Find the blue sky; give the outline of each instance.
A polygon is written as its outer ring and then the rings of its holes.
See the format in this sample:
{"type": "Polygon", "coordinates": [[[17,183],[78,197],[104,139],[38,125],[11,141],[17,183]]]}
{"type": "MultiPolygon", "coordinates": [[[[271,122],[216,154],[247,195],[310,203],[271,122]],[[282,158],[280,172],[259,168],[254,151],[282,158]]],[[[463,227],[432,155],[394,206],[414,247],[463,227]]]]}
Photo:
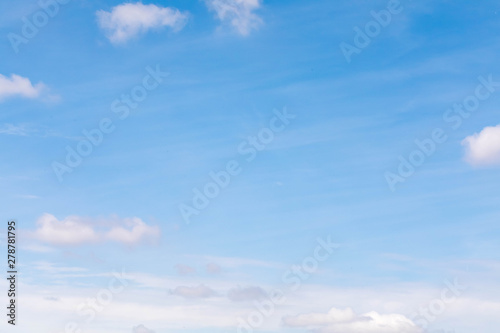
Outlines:
{"type": "Polygon", "coordinates": [[[21,1],[0,3],[0,94],[1,194],[3,220],[15,219],[19,227],[20,293],[19,332],[70,332],[68,322],[88,333],[245,332],[237,318],[243,318],[252,332],[495,332],[498,325],[499,231],[500,127],[499,3],[492,1],[295,1],[231,0],[131,2],[111,1],[63,1],[32,38],[22,34],[24,25],[45,13],[39,2],[21,1]],[[113,127],[92,150],[72,171],[58,175],[53,164],[66,165],[67,147],[74,150],[89,143],[83,132],[98,129],[103,120],[113,127]],[[202,210],[193,206],[194,193],[213,181],[209,173],[224,171],[231,160],[241,169],[202,210]],[[108,288],[114,272],[127,271],[127,285],[89,319],[77,309],[90,309],[85,300],[108,288]],[[286,291],[287,299],[255,326],[247,318],[277,289],[286,291]],[[311,257],[319,264],[294,291],[283,277],[292,265],[302,265],[311,257]],[[442,300],[443,290],[456,279],[468,287],[450,303],[442,300]],[[365,33],[370,24],[378,28],[365,48],[356,45],[357,27],[365,33]],[[328,239],[339,246],[322,262],[314,250],[328,239]],[[127,107],[122,97],[135,91],[148,94],[135,108],[127,107]],[[426,319],[418,311],[439,304],[446,306],[426,319]],[[255,149],[250,141],[268,133],[273,137],[255,149]],[[390,15],[387,24],[375,23],[373,11],[390,15]],[[180,209],[187,206],[198,211],[187,222],[180,209]],[[342,42],[359,50],[345,58],[342,42]],[[456,103],[470,103],[462,113],[453,110],[456,103]],[[25,41],[12,46],[13,33],[25,41]],[[413,171],[402,175],[401,162],[413,171]],[[434,131],[440,131],[441,142],[434,141],[434,131]],[[167,73],[155,80],[151,72],[167,73]],[[426,143],[427,152],[414,141],[426,143]],[[256,153],[250,162],[248,148],[256,153]]]}

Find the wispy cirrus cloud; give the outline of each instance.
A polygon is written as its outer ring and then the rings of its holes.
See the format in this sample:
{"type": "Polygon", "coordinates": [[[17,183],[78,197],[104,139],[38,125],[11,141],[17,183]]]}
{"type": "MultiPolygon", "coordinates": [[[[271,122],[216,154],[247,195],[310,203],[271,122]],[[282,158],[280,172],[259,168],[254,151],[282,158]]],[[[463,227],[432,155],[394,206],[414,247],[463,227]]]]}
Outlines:
{"type": "Polygon", "coordinates": [[[39,270],[52,274],[64,273],[68,273],[83,272],[87,271],[87,269],[79,267],[60,267],[53,263],[45,261],[40,261],[32,263],[33,268],[39,270]]]}
{"type": "Polygon", "coordinates": [[[74,136],[68,136],[61,133],[57,132],[52,129],[42,125],[33,123],[19,123],[15,124],[9,123],[0,124],[0,135],[23,136],[34,136],[43,138],[54,137],[62,138],[70,140],[74,140],[78,141],[82,139],[82,137],[74,136]]]}
{"type": "Polygon", "coordinates": [[[185,25],[188,19],[188,13],[182,12],[175,8],[167,7],[162,7],[151,4],[147,5],[138,2],[136,3],[126,3],[115,6],[109,11],[100,10],[96,12],[98,23],[101,29],[104,30],[107,37],[111,42],[116,44],[123,43],[141,34],[153,29],[157,29],[167,26],[171,28],[175,31],[181,30],[185,25]]]}
{"type": "Polygon", "coordinates": [[[23,136],[27,136],[30,132],[31,134],[31,129],[29,128],[24,124],[16,125],[8,123],[5,124],[1,125],[0,126],[0,134],[8,135],[23,136]]]}
{"type": "Polygon", "coordinates": [[[218,19],[224,23],[230,25],[240,34],[245,36],[250,34],[251,31],[256,29],[263,24],[263,21],[254,11],[261,7],[261,0],[205,0],[206,3],[209,9],[215,12],[218,19]]]}
{"type": "Polygon", "coordinates": [[[462,141],[462,145],[465,146],[466,154],[465,158],[468,163],[479,166],[492,165],[500,165],[500,125],[493,127],[486,127],[480,132],[467,137],[462,141]]]}
{"type": "Polygon", "coordinates": [[[77,216],[69,216],[61,220],[58,219],[53,215],[45,213],[37,221],[37,229],[29,233],[31,237],[46,243],[54,245],[78,245],[108,241],[113,241],[127,245],[135,245],[145,241],[156,241],[160,235],[160,229],[156,226],[149,226],[139,218],[111,219],[108,221],[94,220],[77,216]]]}

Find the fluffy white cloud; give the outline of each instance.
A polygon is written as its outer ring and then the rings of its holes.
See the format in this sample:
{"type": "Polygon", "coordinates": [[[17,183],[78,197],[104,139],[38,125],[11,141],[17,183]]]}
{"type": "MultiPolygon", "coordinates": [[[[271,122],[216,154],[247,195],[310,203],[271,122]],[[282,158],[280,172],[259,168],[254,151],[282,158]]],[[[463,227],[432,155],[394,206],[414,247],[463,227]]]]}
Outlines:
{"type": "Polygon", "coordinates": [[[268,294],[261,288],[256,286],[247,287],[243,288],[239,287],[230,289],[227,295],[230,300],[236,302],[250,301],[265,298],[268,294]]]}
{"type": "Polygon", "coordinates": [[[473,165],[500,165],[500,124],[495,127],[486,127],[479,133],[469,136],[462,141],[462,145],[465,146],[466,152],[466,160],[473,165]]]}
{"type": "Polygon", "coordinates": [[[389,314],[385,315],[375,312],[371,312],[361,315],[355,314],[351,308],[341,309],[332,308],[328,313],[316,313],[304,314],[282,318],[285,326],[305,328],[326,333],[420,333],[423,331],[414,324],[411,320],[400,314],[389,314]]]}
{"type": "Polygon", "coordinates": [[[247,35],[254,29],[258,28],[262,23],[262,19],[253,12],[261,7],[261,0],[206,0],[206,3],[209,9],[215,12],[218,19],[233,26],[241,35],[247,35]]]}
{"type": "Polygon", "coordinates": [[[37,225],[38,227],[35,232],[35,238],[36,238],[47,243],[58,245],[74,245],[91,242],[95,242],[99,240],[98,234],[94,231],[93,227],[85,223],[78,216],[70,216],[60,221],[54,216],[50,214],[43,214],[37,221],[37,225]]]}
{"type": "Polygon", "coordinates": [[[177,287],[173,290],[171,292],[172,295],[181,296],[185,298],[195,299],[198,298],[208,298],[216,295],[217,293],[215,291],[208,287],[204,285],[198,285],[200,286],[193,287],[181,286],[177,287]]]}
{"type": "Polygon", "coordinates": [[[110,224],[109,222],[103,223],[99,221],[93,221],[77,216],[69,216],[61,220],[50,214],[43,214],[37,221],[37,229],[32,233],[32,237],[44,242],[55,245],[78,245],[86,243],[91,243],[108,240],[119,242],[129,245],[133,245],[145,240],[153,240],[159,237],[160,231],[158,227],[148,225],[138,218],[133,218],[111,221],[112,227],[108,230],[104,230],[98,226],[104,224],[110,224]]]}
{"type": "Polygon", "coordinates": [[[146,5],[139,3],[126,3],[118,5],[112,8],[111,12],[100,10],[96,12],[99,26],[104,30],[109,40],[113,43],[123,43],[134,37],[151,29],[169,26],[175,31],[181,30],[187,22],[188,15],[179,11],[178,9],[167,7],[160,7],[152,4],[146,5]]]}
{"type": "Polygon", "coordinates": [[[45,87],[44,83],[38,83],[33,85],[29,79],[15,74],[11,74],[10,78],[0,74],[0,101],[7,98],[16,96],[28,98],[36,98],[40,96],[45,87]]]}
{"type": "Polygon", "coordinates": [[[139,218],[134,217],[122,220],[122,225],[117,226],[113,227],[110,231],[105,234],[105,238],[115,241],[131,245],[139,243],[144,240],[154,240],[159,237],[160,231],[158,227],[154,226],[149,226],[139,218]]]}

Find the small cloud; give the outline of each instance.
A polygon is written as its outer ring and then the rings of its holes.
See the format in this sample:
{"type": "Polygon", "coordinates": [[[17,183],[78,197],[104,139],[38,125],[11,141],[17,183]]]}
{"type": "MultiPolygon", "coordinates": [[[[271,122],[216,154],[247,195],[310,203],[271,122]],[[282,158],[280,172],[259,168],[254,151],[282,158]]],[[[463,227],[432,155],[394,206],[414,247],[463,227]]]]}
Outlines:
{"type": "Polygon", "coordinates": [[[400,314],[390,314],[384,315],[373,311],[362,315],[357,315],[351,308],[341,309],[332,308],[328,313],[314,313],[302,314],[295,316],[284,317],[283,322],[286,326],[296,328],[305,328],[315,332],[326,333],[340,332],[345,333],[424,333],[421,329],[414,324],[411,320],[400,314]]]}
{"type": "Polygon", "coordinates": [[[10,97],[21,97],[33,99],[41,96],[43,91],[46,90],[46,86],[42,83],[38,83],[33,85],[29,79],[15,74],[11,74],[10,78],[0,74],[0,101],[10,97]]]}
{"type": "Polygon", "coordinates": [[[175,267],[179,275],[190,275],[195,273],[196,271],[196,269],[190,266],[185,265],[181,264],[176,264],[175,267]]]}
{"type": "Polygon", "coordinates": [[[132,218],[123,219],[122,222],[123,226],[121,225],[113,227],[110,231],[106,233],[104,237],[107,239],[123,243],[129,245],[134,245],[146,240],[152,241],[156,241],[160,235],[160,231],[159,227],[155,226],[149,226],[139,218],[136,217],[132,218]]]}
{"type": "Polygon", "coordinates": [[[32,237],[46,243],[54,245],[77,245],[107,241],[113,241],[122,243],[128,245],[133,245],[138,244],[144,241],[155,241],[160,235],[160,229],[155,226],[149,226],[140,219],[135,217],[110,221],[94,221],[90,219],[77,216],[69,216],[62,220],[58,220],[55,216],[46,213],[39,218],[36,223],[38,227],[34,232],[30,233],[32,237]],[[111,224],[111,228],[107,231],[97,227],[101,224],[111,224]]]}
{"type": "Polygon", "coordinates": [[[209,9],[215,12],[218,19],[224,23],[229,24],[241,34],[245,36],[250,34],[251,31],[257,29],[263,22],[261,18],[253,12],[261,7],[261,0],[205,0],[206,3],[209,9]]]}
{"type": "Polygon", "coordinates": [[[173,295],[179,296],[190,299],[207,298],[212,297],[218,295],[215,291],[208,287],[204,285],[200,285],[196,287],[179,286],[170,292],[173,295]]]}
{"type": "Polygon", "coordinates": [[[267,297],[267,293],[261,288],[256,286],[250,286],[252,287],[240,288],[241,287],[230,289],[228,292],[228,297],[231,301],[236,302],[250,301],[262,299],[267,297]]]}
{"type": "Polygon", "coordinates": [[[212,274],[216,274],[220,273],[222,269],[221,268],[220,266],[214,263],[209,263],[206,265],[206,269],[207,273],[212,274]]]}
{"type": "Polygon", "coordinates": [[[115,6],[110,12],[100,10],[96,12],[97,17],[100,28],[104,30],[108,39],[113,43],[124,43],[140,34],[152,29],[159,28],[165,26],[170,26],[175,32],[180,30],[185,26],[189,14],[180,12],[177,8],[161,7],[152,4],[146,5],[138,2],[136,3],[126,3],[115,6]]]}
{"type": "Polygon", "coordinates": [[[462,141],[462,145],[465,146],[466,151],[465,156],[466,161],[472,165],[480,166],[495,165],[500,165],[500,125],[484,128],[481,132],[467,137],[462,141]]]}
{"type": "Polygon", "coordinates": [[[147,328],[143,325],[141,323],[141,325],[134,327],[133,326],[132,333],[155,333],[154,331],[147,328]]]}
{"type": "MultiPolygon", "coordinates": [[[[23,136],[51,137],[63,137],[67,139],[72,139],[67,137],[62,136],[43,126],[30,123],[23,123],[15,124],[5,123],[0,125],[0,134],[4,135],[23,136]]],[[[78,140],[82,140],[79,137],[78,140]]]]}
{"type": "Polygon", "coordinates": [[[48,296],[43,298],[46,300],[51,301],[59,301],[60,299],[58,297],[48,296]]]}

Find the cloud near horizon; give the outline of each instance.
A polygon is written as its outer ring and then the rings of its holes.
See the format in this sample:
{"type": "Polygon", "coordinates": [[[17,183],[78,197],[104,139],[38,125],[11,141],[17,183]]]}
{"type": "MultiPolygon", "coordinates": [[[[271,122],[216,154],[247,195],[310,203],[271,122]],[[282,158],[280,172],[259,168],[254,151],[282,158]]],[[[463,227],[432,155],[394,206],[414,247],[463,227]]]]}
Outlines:
{"type": "Polygon", "coordinates": [[[217,293],[212,289],[202,284],[201,285],[194,287],[183,286],[179,286],[169,292],[173,295],[180,296],[189,299],[194,299],[207,298],[212,297],[217,295],[217,293]]]}
{"type": "Polygon", "coordinates": [[[153,330],[149,329],[142,324],[132,328],[132,333],[156,333],[153,330]]]}
{"type": "Polygon", "coordinates": [[[167,7],[162,7],[151,4],[147,5],[138,2],[136,3],[123,3],[112,8],[110,12],[104,10],[100,10],[96,12],[99,27],[104,30],[108,39],[115,44],[124,43],[133,38],[152,29],[158,29],[162,27],[167,26],[171,28],[175,31],[181,30],[185,25],[188,19],[188,14],[182,12],[175,8],[167,7]]]}
{"type": "Polygon", "coordinates": [[[332,308],[328,313],[315,313],[303,314],[283,318],[283,322],[286,326],[296,328],[304,328],[312,330],[322,333],[424,333],[421,329],[414,324],[411,320],[400,314],[380,314],[373,311],[362,315],[358,315],[350,308],[342,309],[332,308]]]}

